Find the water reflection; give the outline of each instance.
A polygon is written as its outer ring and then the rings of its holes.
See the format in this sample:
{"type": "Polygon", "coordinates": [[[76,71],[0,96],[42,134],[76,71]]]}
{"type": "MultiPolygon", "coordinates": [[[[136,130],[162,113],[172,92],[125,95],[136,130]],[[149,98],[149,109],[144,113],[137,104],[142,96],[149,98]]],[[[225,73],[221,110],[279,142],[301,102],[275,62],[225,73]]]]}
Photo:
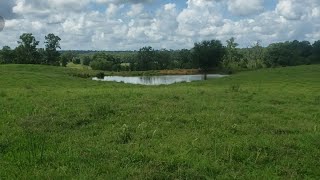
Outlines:
{"type": "MultiPolygon", "coordinates": [[[[182,82],[186,82],[199,81],[204,80],[204,76],[202,75],[168,75],[166,76],[144,76],[132,77],[112,76],[108,76],[104,77],[104,79],[93,78],[93,80],[102,81],[109,81],[127,83],[131,84],[150,85],[167,85],[182,82]]],[[[225,77],[225,75],[215,74],[209,74],[211,75],[207,75],[208,79],[225,77]]]]}

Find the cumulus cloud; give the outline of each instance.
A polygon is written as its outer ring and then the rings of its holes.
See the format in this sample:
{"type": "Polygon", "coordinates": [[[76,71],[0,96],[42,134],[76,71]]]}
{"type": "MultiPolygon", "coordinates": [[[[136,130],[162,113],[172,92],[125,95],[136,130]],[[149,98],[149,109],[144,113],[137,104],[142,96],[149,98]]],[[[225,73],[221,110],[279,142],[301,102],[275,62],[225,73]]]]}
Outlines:
{"type": "Polygon", "coordinates": [[[233,14],[238,15],[244,16],[253,14],[261,12],[264,8],[264,0],[229,0],[228,3],[228,10],[233,13],[233,14]]]}
{"type": "Polygon", "coordinates": [[[305,13],[305,9],[303,8],[302,8],[304,4],[302,1],[294,0],[280,0],[277,6],[276,7],[276,12],[280,15],[289,20],[300,20],[305,13]]]}
{"type": "Polygon", "coordinates": [[[142,4],[135,4],[131,5],[131,7],[130,11],[127,12],[127,15],[133,17],[133,16],[137,16],[137,15],[141,14],[144,8],[144,5],[142,4]]]}
{"type": "Polygon", "coordinates": [[[142,3],[149,3],[154,1],[152,0],[96,0],[97,3],[108,4],[112,3],[113,4],[122,4],[131,3],[135,4],[142,3]]]}
{"type": "Polygon", "coordinates": [[[48,14],[57,12],[62,11],[79,11],[86,7],[91,1],[92,0],[53,0],[55,1],[49,0],[40,0],[42,1],[36,0],[16,0],[16,4],[13,8],[13,12],[19,14],[48,14]]]}
{"type": "Polygon", "coordinates": [[[0,3],[0,16],[4,17],[6,19],[10,19],[18,17],[16,16],[18,15],[14,13],[12,8],[15,6],[15,2],[11,0],[1,0],[0,3]]]}
{"type": "Polygon", "coordinates": [[[7,45],[14,47],[20,35],[25,32],[32,32],[38,40],[42,40],[42,47],[44,36],[49,33],[54,33],[62,38],[61,44],[63,49],[87,49],[110,50],[134,50],[149,44],[155,48],[166,48],[170,49],[191,48],[195,42],[207,39],[219,39],[224,41],[234,36],[242,46],[248,46],[260,39],[265,45],[273,42],[297,39],[314,41],[320,38],[320,0],[279,0],[266,8],[265,4],[271,2],[266,0],[201,0],[171,1],[147,0],[42,0],[0,0],[0,11],[7,20],[5,29],[0,34],[0,46],[7,45]]]}
{"type": "Polygon", "coordinates": [[[218,4],[214,1],[204,1],[204,2],[200,0],[188,0],[187,3],[188,7],[181,11],[177,17],[177,20],[179,24],[177,31],[178,34],[188,36],[190,37],[195,36],[199,36],[200,34],[205,35],[209,35],[210,33],[214,33],[213,28],[221,26],[223,18],[221,14],[218,10],[218,4]]]}

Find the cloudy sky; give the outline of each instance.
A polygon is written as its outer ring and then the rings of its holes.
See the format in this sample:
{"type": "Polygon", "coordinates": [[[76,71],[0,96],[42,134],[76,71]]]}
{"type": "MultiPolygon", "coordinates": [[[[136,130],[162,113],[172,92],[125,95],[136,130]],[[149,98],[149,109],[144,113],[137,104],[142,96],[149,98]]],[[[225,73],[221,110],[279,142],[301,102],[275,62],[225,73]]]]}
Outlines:
{"type": "Polygon", "coordinates": [[[217,39],[224,41],[234,36],[243,48],[259,40],[264,45],[274,42],[290,40],[308,40],[312,42],[320,39],[320,0],[186,0],[81,0],[0,0],[0,15],[6,19],[6,27],[0,34],[0,46],[8,45],[14,48],[20,35],[25,32],[33,33],[43,46],[44,36],[49,33],[53,33],[61,37],[61,44],[63,49],[93,50],[136,50],[143,46],[151,46],[157,49],[163,48],[174,49],[191,48],[194,43],[202,40],[217,39]]]}

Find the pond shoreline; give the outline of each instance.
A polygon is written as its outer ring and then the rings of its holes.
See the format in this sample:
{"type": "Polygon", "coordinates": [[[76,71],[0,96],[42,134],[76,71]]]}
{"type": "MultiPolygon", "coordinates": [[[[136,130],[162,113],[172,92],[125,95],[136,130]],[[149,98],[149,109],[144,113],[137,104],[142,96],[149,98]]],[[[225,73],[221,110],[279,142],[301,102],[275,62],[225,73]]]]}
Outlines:
{"type": "Polygon", "coordinates": [[[146,85],[169,85],[177,83],[181,83],[186,82],[186,83],[196,81],[202,81],[206,80],[206,78],[210,79],[221,78],[225,77],[228,75],[214,74],[209,74],[205,77],[204,75],[173,75],[153,76],[133,76],[129,77],[121,76],[105,76],[102,78],[95,77],[91,79],[95,81],[114,82],[123,83],[127,84],[146,85]]]}
{"type": "MultiPolygon", "coordinates": [[[[203,73],[198,69],[186,69],[166,70],[160,70],[140,71],[126,71],[114,72],[97,70],[85,69],[75,69],[67,68],[68,72],[71,76],[74,76],[82,78],[90,78],[97,77],[97,75],[103,73],[105,77],[106,76],[120,76],[127,77],[148,76],[158,76],[177,75],[203,75],[203,73]]],[[[208,74],[217,74],[228,75],[228,74],[220,70],[213,70],[208,72],[208,74]]]]}

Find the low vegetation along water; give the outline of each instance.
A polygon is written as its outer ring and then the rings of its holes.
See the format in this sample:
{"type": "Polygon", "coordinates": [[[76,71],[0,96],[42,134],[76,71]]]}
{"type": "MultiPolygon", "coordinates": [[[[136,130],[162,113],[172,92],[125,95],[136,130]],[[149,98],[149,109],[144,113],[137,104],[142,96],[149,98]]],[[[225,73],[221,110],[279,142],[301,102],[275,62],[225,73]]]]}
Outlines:
{"type": "MultiPolygon", "coordinates": [[[[131,84],[150,85],[166,85],[183,82],[188,82],[205,80],[204,75],[167,75],[165,76],[141,76],[133,77],[113,76],[107,76],[102,79],[97,78],[93,78],[93,80],[104,81],[109,81],[126,83],[131,84]]],[[[206,75],[208,79],[220,78],[225,77],[225,75],[215,74],[206,75]]]]}
{"type": "Polygon", "coordinates": [[[320,179],[320,153],[320,65],[301,66],[286,68],[274,68],[255,71],[236,73],[231,76],[188,83],[179,83],[168,86],[141,86],[112,82],[100,82],[71,75],[74,70],[66,68],[35,65],[0,65],[0,179],[211,179],[320,179]]]}

